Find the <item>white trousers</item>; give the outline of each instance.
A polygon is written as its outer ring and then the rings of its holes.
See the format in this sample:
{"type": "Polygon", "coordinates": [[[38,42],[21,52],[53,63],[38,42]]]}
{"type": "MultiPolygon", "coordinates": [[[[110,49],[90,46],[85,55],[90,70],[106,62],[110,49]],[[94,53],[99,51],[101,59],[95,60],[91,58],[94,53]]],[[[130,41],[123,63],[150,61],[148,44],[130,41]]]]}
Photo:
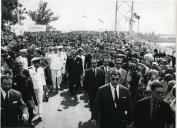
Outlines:
{"type": "Polygon", "coordinates": [[[43,117],[42,113],[43,115],[43,89],[41,88],[37,88],[39,89],[34,89],[35,94],[38,102],[38,107],[39,117],[43,117]]]}
{"type": "Polygon", "coordinates": [[[57,70],[51,69],[51,73],[53,85],[54,90],[55,88],[59,88],[60,85],[62,81],[62,73],[61,69],[57,70]]]}

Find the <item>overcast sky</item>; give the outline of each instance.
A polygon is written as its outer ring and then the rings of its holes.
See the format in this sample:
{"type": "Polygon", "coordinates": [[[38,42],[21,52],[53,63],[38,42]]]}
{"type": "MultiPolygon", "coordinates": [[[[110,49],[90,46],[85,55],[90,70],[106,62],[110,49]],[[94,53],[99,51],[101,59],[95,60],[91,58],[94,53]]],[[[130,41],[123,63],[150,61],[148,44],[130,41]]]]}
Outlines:
{"type": "MultiPolygon", "coordinates": [[[[56,16],[60,16],[59,20],[51,23],[57,30],[67,31],[72,30],[114,30],[115,18],[115,7],[116,3],[115,0],[46,0],[48,3],[48,8],[52,9],[56,16]]],[[[152,32],[164,34],[175,34],[176,30],[176,5],[175,0],[158,0],[144,1],[134,1],[134,11],[141,17],[139,21],[139,28],[140,32],[152,32]]],[[[119,30],[123,30],[127,31],[129,26],[128,23],[128,18],[130,17],[130,13],[126,13],[130,10],[129,6],[131,3],[129,0],[128,4],[124,3],[119,9],[118,12],[118,26],[119,30]],[[126,17],[122,18],[124,14],[126,17]]],[[[38,4],[40,0],[22,0],[25,7],[29,10],[34,10],[38,8],[38,4]]],[[[135,20],[133,27],[133,31],[137,31],[138,26],[138,22],[135,20]]],[[[27,18],[28,22],[31,21],[27,18]]],[[[121,2],[118,2],[118,6],[121,2]]]]}

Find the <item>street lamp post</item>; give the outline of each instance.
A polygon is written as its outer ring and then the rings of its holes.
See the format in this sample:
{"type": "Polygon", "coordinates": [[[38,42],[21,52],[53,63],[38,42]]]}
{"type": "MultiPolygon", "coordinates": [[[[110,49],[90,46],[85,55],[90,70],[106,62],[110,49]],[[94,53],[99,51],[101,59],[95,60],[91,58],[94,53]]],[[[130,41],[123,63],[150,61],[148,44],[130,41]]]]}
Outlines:
{"type": "Polygon", "coordinates": [[[138,26],[137,31],[139,34],[139,23],[140,17],[141,16],[137,15],[137,13],[134,13],[134,17],[138,20],[138,26]]]}

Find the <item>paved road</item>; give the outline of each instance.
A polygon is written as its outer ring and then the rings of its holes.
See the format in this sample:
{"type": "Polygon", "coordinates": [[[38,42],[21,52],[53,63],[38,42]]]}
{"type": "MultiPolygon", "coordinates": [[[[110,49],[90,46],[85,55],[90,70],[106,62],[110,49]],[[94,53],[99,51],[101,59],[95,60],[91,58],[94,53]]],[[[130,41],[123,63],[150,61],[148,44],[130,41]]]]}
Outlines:
{"type": "Polygon", "coordinates": [[[68,89],[63,89],[57,93],[49,94],[51,95],[48,102],[44,102],[44,115],[43,120],[42,122],[38,122],[35,120],[39,117],[37,115],[34,119],[34,124],[35,122],[36,126],[35,128],[84,128],[88,127],[88,128],[90,127],[85,125],[90,125],[90,120],[89,122],[90,117],[90,113],[88,104],[88,100],[87,96],[82,93],[81,93],[77,95],[78,99],[78,101],[71,97],[68,91],[68,89]]]}

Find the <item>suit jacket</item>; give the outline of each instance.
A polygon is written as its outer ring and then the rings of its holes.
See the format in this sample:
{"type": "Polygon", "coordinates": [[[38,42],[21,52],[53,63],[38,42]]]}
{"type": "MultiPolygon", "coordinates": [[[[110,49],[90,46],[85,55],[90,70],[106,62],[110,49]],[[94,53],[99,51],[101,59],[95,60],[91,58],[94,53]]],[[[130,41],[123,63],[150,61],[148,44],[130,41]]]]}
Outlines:
{"type": "Polygon", "coordinates": [[[112,95],[110,84],[110,83],[99,88],[98,91],[97,95],[94,102],[93,115],[93,119],[98,119],[100,122],[100,128],[113,128],[117,127],[121,128],[125,128],[127,124],[130,124],[130,121],[131,123],[133,118],[132,113],[132,108],[129,91],[127,88],[121,85],[119,87],[119,93],[118,106],[116,109],[115,106],[114,101],[112,95]],[[116,126],[115,124],[116,122],[116,126]]]}
{"type": "Polygon", "coordinates": [[[24,77],[26,76],[21,75],[17,75],[15,76],[14,77],[14,82],[13,80],[14,84],[13,89],[14,89],[18,91],[22,94],[22,97],[25,103],[27,103],[27,106],[30,108],[33,108],[34,106],[34,104],[35,103],[36,106],[38,104],[37,101],[33,86],[33,84],[31,80],[31,79],[24,77]],[[30,103],[32,104],[28,104],[30,102],[28,101],[34,101],[34,103],[33,102],[30,103]]]}
{"type": "Polygon", "coordinates": [[[5,104],[5,101],[3,96],[1,93],[1,126],[4,127],[18,127],[21,120],[20,119],[23,113],[27,114],[27,109],[25,104],[22,98],[21,93],[12,89],[9,91],[8,104],[5,104]]]}
{"type": "Polygon", "coordinates": [[[96,96],[97,91],[100,86],[104,85],[104,81],[105,77],[104,78],[104,73],[101,69],[97,68],[95,69],[96,71],[96,76],[95,74],[92,69],[93,68],[90,68],[85,71],[84,82],[84,86],[88,92],[91,97],[95,98],[96,96]]]}
{"type": "Polygon", "coordinates": [[[104,79],[105,77],[104,83],[105,85],[106,83],[105,84],[106,81],[105,80],[108,79],[110,78],[105,78],[108,77],[107,74],[107,72],[112,68],[109,66],[106,67],[106,71],[103,64],[102,66],[98,67],[104,72],[104,79]]]}
{"type": "Polygon", "coordinates": [[[92,58],[91,54],[87,54],[85,57],[84,68],[87,69],[91,67],[91,58],[92,58]]]}
{"type": "Polygon", "coordinates": [[[45,75],[44,70],[44,68],[40,67],[37,68],[37,72],[36,73],[35,68],[36,67],[33,66],[29,67],[29,73],[32,80],[34,89],[38,89],[42,90],[44,85],[46,85],[45,75]]]}
{"type": "Polygon", "coordinates": [[[75,61],[73,57],[68,57],[66,61],[66,70],[69,74],[70,75],[81,75],[83,72],[83,68],[82,59],[80,57],[76,57],[76,59],[75,61]]]}
{"type": "MultiPolygon", "coordinates": [[[[127,76],[127,71],[121,68],[120,71],[121,69],[120,75],[121,73],[121,77],[119,81],[119,84],[124,85],[122,86],[128,87],[127,76]]],[[[109,70],[108,71],[105,78],[105,83],[109,83],[110,81],[110,74],[112,70],[116,69],[116,67],[112,68],[109,70]]]]}
{"type": "Polygon", "coordinates": [[[172,116],[172,112],[169,105],[163,101],[161,101],[158,103],[154,118],[152,118],[150,112],[151,114],[150,105],[150,100],[151,98],[149,97],[144,99],[143,99],[139,101],[138,102],[136,106],[135,113],[135,122],[136,128],[165,128],[165,123],[168,124],[172,123],[173,118],[172,116]]]}

